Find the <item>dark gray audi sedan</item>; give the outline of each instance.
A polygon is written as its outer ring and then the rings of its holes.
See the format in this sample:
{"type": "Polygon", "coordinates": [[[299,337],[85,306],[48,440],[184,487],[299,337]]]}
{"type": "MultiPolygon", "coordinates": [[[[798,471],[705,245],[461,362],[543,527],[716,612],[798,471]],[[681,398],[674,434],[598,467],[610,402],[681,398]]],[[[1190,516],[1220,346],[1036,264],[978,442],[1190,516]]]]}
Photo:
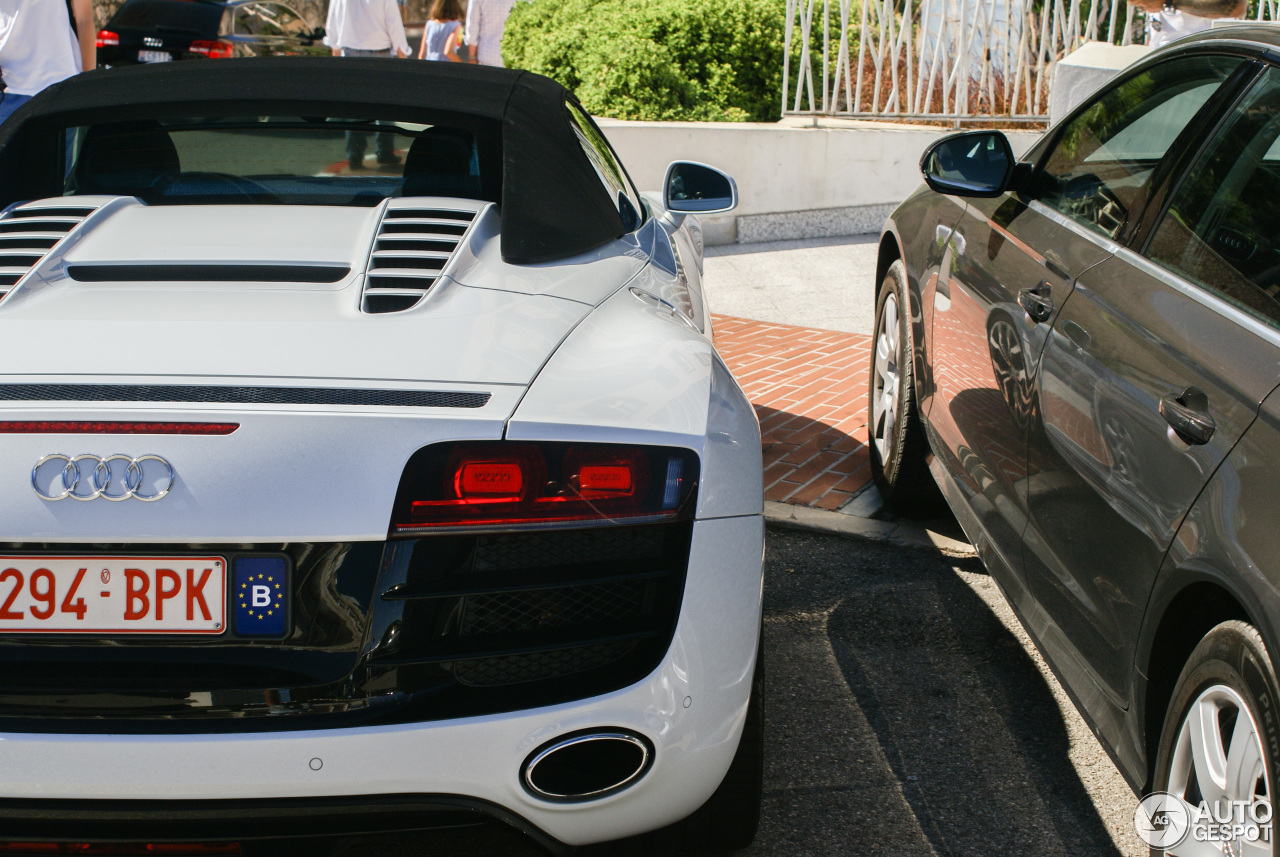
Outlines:
{"type": "MultiPolygon", "coordinates": [[[[1191,804],[1254,807],[1270,801],[1280,756],[1280,454],[1280,30],[1235,26],[1179,41],[1124,72],[1052,129],[1019,161],[1000,132],[965,132],[936,142],[921,161],[927,185],[901,205],[888,221],[880,243],[875,351],[870,376],[872,468],[886,500],[899,510],[927,505],[937,486],[1048,661],[1136,792],[1167,791],[1191,804]]],[[[1191,840],[1167,853],[1217,853],[1191,840]]],[[[1270,842],[1250,842],[1244,853],[1272,853],[1270,842]]]]}

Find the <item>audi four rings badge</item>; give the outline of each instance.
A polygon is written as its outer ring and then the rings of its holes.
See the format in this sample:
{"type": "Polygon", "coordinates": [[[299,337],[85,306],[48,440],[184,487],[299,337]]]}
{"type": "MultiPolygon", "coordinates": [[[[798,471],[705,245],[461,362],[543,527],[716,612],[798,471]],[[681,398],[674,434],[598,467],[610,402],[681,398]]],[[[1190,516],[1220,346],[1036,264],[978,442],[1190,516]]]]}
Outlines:
{"type": "Polygon", "coordinates": [[[43,500],[53,502],[69,498],[86,502],[100,498],[118,502],[131,498],[146,502],[153,502],[167,495],[172,488],[175,478],[173,467],[162,457],[150,454],[134,457],[123,454],[112,454],[104,457],[86,453],[73,456],[58,453],[42,456],[32,469],[31,482],[34,492],[43,500]],[[59,477],[51,471],[54,462],[62,462],[60,478],[62,490],[57,492],[59,477]],[[157,490],[145,494],[144,486],[150,484],[157,490]],[[48,488],[49,494],[41,489],[42,480],[48,488]],[[150,483],[143,481],[147,475],[154,481],[150,483]]]}

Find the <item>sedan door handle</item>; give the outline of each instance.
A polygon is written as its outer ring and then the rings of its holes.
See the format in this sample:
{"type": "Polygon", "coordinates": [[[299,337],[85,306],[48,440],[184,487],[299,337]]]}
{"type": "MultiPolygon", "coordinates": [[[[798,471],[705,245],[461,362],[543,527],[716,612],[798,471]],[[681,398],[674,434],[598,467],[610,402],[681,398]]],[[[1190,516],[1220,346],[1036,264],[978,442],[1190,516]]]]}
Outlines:
{"type": "Polygon", "coordinates": [[[1052,315],[1055,307],[1051,297],[1051,288],[1047,282],[1032,289],[1024,289],[1019,292],[1018,303],[1023,308],[1034,323],[1047,322],[1052,315]]]}
{"type": "Polygon", "coordinates": [[[1193,386],[1189,386],[1180,394],[1167,394],[1160,401],[1159,410],[1161,415],[1182,440],[1189,444],[1200,445],[1206,444],[1211,438],[1216,428],[1216,424],[1209,412],[1207,395],[1201,390],[1193,386]]]}

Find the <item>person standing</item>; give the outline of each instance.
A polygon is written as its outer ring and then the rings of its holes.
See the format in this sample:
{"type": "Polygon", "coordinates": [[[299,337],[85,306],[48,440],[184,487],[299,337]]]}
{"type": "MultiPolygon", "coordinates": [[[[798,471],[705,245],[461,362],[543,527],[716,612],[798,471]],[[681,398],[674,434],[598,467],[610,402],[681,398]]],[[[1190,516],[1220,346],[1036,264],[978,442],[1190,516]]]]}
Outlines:
{"type": "Polygon", "coordinates": [[[501,44],[506,20],[516,0],[470,0],[466,17],[467,43],[473,47],[473,53],[476,62],[485,65],[503,67],[501,52],[501,44]]]}
{"type": "Polygon", "coordinates": [[[421,46],[418,55],[419,59],[442,61],[462,62],[463,58],[458,54],[458,48],[461,43],[461,34],[463,13],[461,0],[431,0],[429,7],[421,46]]]}
{"type": "Polygon", "coordinates": [[[1243,17],[1247,11],[1247,0],[1164,0],[1130,0],[1134,5],[1147,13],[1148,34],[1147,44],[1152,47],[1160,47],[1176,39],[1209,29],[1214,19],[1243,17]]]}
{"type": "MultiPolygon", "coordinates": [[[[409,57],[410,52],[401,15],[395,0],[331,0],[326,21],[326,33],[323,41],[332,51],[335,56],[350,57],[409,57]]],[[[349,170],[361,170],[365,168],[364,160],[368,134],[362,131],[349,131],[346,135],[346,149],[349,170]]],[[[379,165],[395,165],[401,160],[394,152],[394,137],[388,133],[377,133],[375,137],[376,160],[379,165]]]]}
{"type": "Polygon", "coordinates": [[[44,89],[96,65],[95,33],[91,0],[0,0],[0,80],[5,85],[0,100],[0,123],[5,120],[24,103],[44,89]]]}

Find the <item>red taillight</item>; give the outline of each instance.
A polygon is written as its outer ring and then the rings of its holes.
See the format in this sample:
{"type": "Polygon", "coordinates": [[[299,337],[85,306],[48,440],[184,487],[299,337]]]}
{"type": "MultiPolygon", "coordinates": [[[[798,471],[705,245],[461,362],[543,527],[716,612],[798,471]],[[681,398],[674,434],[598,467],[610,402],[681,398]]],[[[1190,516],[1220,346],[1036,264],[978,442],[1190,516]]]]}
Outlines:
{"type": "Polygon", "coordinates": [[[692,513],[691,498],[697,477],[697,457],[687,450],[595,444],[507,443],[465,443],[427,447],[412,458],[402,479],[392,526],[392,534],[407,535],[429,529],[456,527],[521,528],[595,523],[669,520],[692,513]]]}
{"type": "Polygon", "coordinates": [[[145,434],[168,435],[228,435],[238,429],[239,423],[202,423],[98,421],[0,421],[0,434],[145,434]]]}
{"type": "Polygon", "coordinates": [[[578,475],[580,489],[584,492],[595,492],[618,495],[631,493],[634,483],[630,466],[626,465],[586,465],[579,470],[578,475]]]}
{"type": "Polygon", "coordinates": [[[564,465],[565,475],[575,494],[586,500],[604,500],[630,498],[641,488],[641,484],[647,480],[647,468],[644,453],[636,448],[620,448],[608,446],[578,445],[567,449],[564,465]]]}
{"type": "Polygon", "coordinates": [[[233,51],[233,44],[223,41],[196,40],[191,43],[188,50],[193,53],[200,54],[209,58],[231,58],[233,51]]]}
{"type": "Polygon", "coordinates": [[[95,41],[97,48],[110,47],[119,45],[119,36],[117,33],[103,29],[98,32],[95,41]]]}
{"type": "Polygon", "coordinates": [[[518,500],[523,491],[524,480],[522,467],[518,460],[499,461],[464,461],[458,468],[455,474],[455,492],[458,498],[466,500],[476,498],[486,500],[518,500]]]}

